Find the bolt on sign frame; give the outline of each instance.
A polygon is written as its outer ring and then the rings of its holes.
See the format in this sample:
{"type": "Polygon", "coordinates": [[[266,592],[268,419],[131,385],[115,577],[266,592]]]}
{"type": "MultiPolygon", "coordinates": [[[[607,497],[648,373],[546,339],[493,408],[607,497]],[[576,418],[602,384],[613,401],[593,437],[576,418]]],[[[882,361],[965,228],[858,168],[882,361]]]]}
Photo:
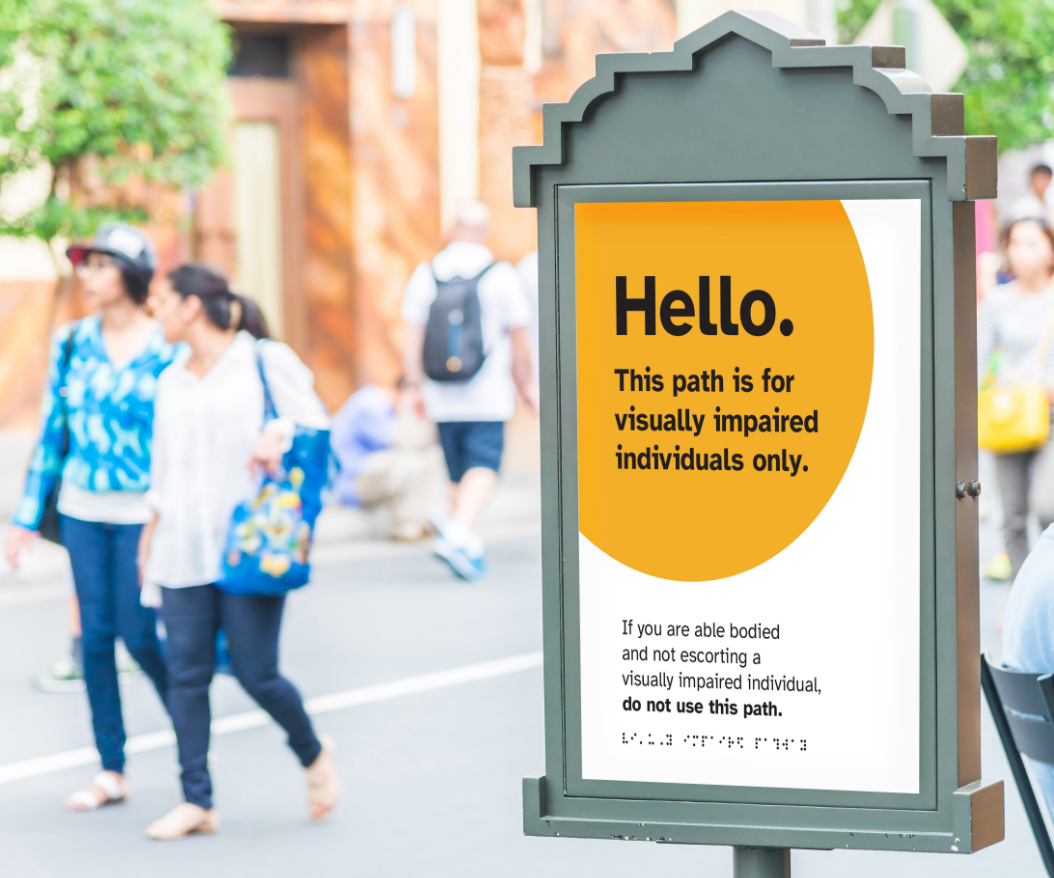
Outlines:
{"type": "MultiPolygon", "coordinates": [[[[515,204],[538,209],[541,334],[545,771],[522,782],[525,834],[726,845],[742,848],[850,848],[969,853],[1003,839],[1003,784],[981,779],[977,523],[976,498],[957,487],[977,479],[974,200],[996,196],[996,138],[965,136],[962,95],[936,94],[906,66],[903,47],[825,46],[823,40],[767,12],[729,12],[680,40],[669,53],[598,55],[595,75],[567,103],[544,106],[544,145],[514,149],[515,204]],[[610,370],[587,386],[580,348],[593,330],[581,318],[584,218],[612,209],[683,210],[725,210],[734,203],[872,203],[898,201],[915,203],[915,296],[905,328],[916,378],[913,489],[890,488],[890,472],[875,467],[866,474],[871,498],[894,492],[893,503],[915,522],[912,622],[911,756],[906,787],[860,784],[845,789],[824,781],[739,782],[686,774],[586,769],[588,735],[621,733],[586,715],[591,640],[582,624],[584,607],[581,474],[595,452],[582,437],[583,392],[593,392],[610,370]]],[[[630,277],[630,326],[642,327],[646,287],[630,277]]],[[[694,292],[665,311],[664,321],[694,312],[694,292]]],[[[880,746],[856,754],[860,765],[883,758],[880,746]]],[[[849,619],[865,637],[868,619],[849,619]]],[[[891,656],[870,656],[878,669],[891,656]]]]}

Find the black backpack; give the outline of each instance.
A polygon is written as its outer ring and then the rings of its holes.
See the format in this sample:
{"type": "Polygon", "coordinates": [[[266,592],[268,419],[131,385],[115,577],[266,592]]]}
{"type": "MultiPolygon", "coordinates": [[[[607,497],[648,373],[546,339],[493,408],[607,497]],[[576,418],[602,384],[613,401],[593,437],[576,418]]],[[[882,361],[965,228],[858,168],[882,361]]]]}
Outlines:
{"type": "Polygon", "coordinates": [[[477,286],[493,263],[473,278],[465,279],[457,276],[449,281],[441,281],[433,275],[437,289],[436,297],[431,305],[426,326],[423,354],[423,367],[427,376],[436,382],[462,382],[470,380],[478,373],[486,357],[483,344],[480,301],[477,286]]]}

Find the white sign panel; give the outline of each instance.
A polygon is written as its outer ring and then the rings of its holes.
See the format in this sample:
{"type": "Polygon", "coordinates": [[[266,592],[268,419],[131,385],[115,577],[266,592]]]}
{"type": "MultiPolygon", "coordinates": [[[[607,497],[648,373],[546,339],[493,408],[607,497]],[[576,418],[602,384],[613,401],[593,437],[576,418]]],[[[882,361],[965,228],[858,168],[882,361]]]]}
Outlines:
{"type": "Polygon", "coordinates": [[[578,341],[582,765],[583,779],[901,793],[919,793],[920,415],[921,203],[916,200],[579,204],[576,210],[578,341]]]}

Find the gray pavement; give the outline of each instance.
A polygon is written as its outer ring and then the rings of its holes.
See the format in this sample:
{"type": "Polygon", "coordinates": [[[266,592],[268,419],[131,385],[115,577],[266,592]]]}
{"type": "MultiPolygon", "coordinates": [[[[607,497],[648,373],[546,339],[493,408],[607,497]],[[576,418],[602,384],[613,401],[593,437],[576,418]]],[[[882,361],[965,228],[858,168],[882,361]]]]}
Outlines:
{"type": "MultiPolygon", "coordinates": [[[[216,737],[213,747],[214,780],[224,825],[220,834],[173,843],[148,842],[144,825],[179,801],[174,750],[166,747],[130,756],[129,773],[135,789],[129,802],[90,814],[67,814],[60,805],[65,795],[89,779],[94,767],[76,767],[0,784],[0,876],[13,878],[148,875],[152,878],[231,876],[555,876],[731,876],[731,849],[523,837],[520,819],[520,779],[542,767],[541,672],[534,669],[326,713],[316,723],[335,738],[347,799],[327,825],[308,823],[301,771],[273,725],[216,737]]],[[[290,598],[283,644],[283,667],[308,698],[540,650],[539,552],[535,526],[492,534],[492,574],[480,585],[457,583],[421,546],[333,545],[319,553],[314,584],[290,598]]],[[[64,605],[61,588],[43,579],[35,584],[0,588],[0,765],[84,747],[92,743],[83,695],[44,695],[31,690],[27,679],[64,649],[64,605]]],[[[795,851],[792,865],[795,876],[1041,876],[1040,862],[990,719],[984,714],[983,774],[1007,781],[1007,841],[973,856],[795,851]]],[[[165,717],[149,684],[136,680],[123,688],[128,733],[138,735],[167,728],[165,717]]],[[[997,625],[1009,588],[989,583],[982,585],[982,636],[985,648],[998,649],[997,625]]],[[[214,716],[235,715],[255,707],[231,679],[221,678],[213,688],[214,716]]],[[[982,558],[999,549],[992,519],[982,528],[982,558]]]]}

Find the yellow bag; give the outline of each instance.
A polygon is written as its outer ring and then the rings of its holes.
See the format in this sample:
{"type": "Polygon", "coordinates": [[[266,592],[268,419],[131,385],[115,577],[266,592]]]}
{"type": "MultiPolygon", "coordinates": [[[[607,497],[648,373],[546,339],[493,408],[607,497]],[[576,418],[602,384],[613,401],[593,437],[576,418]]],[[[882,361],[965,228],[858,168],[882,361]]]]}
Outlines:
{"type": "Polygon", "coordinates": [[[1053,293],[1036,361],[1034,378],[1007,386],[984,382],[978,396],[978,443],[981,448],[997,453],[1013,453],[1033,450],[1043,445],[1049,438],[1051,407],[1047,391],[1040,379],[1043,375],[1051,333],[1054,328],[1054,293],[1053,293]]]}
{"type": "Polygon", "coordinates": [[[980,390],[978,398],[978,442],[981,448],[998,453],[1008,453],[1032,450],[1041,446],[1047,441],[1050,430],[1050,404],[1046,389],[1040,381],[1032,380],[1005,387],[993,386],[980,390]]]}

